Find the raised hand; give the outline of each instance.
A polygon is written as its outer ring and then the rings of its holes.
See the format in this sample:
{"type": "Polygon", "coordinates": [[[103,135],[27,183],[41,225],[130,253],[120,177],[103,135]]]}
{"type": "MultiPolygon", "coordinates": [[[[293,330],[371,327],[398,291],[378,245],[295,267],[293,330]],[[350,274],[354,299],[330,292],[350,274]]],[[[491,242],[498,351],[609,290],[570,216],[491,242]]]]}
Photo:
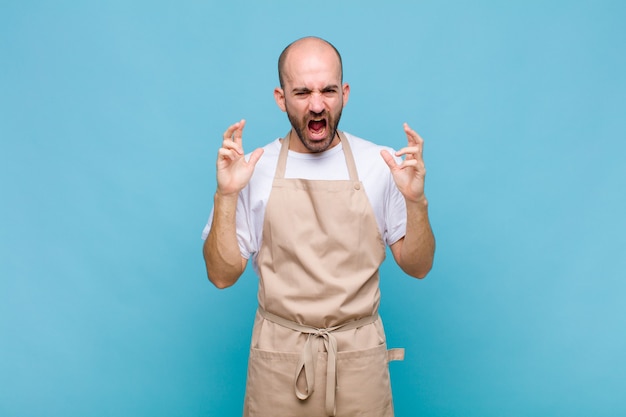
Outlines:
{"type": "Polygon", "coordinates": [[[423,159],[423,140],[415,131],[411,129],[406,122],[403,126],[408,142],[407,146],[395,152],[395,156],[405,156],[401,164],[397,164],[395,160],[389,152],[384,150],[380,153],[390,169],[396,185],[407,201],[420,202],[425,200],[424,190],[424,186],[426,170],[423,159]]]}
{"type": "Polygon", "coordinates": [[[248,161],[245,160],[242,140],[243,130],[245,126],[245,120],[242,120],[232,125],[224,132],[222,146],[218,151],[217,168],[217,192],[223,195],[227,195],[236,194],[248,184],[257,163],[263,153],[263,149],[259,148],[252,152],[248,161]]]}

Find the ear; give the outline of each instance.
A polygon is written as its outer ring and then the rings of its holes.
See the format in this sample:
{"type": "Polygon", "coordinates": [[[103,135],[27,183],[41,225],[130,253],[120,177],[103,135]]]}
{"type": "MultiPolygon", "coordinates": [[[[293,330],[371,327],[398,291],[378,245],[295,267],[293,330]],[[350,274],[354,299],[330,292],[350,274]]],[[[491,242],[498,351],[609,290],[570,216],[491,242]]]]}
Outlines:
{"type": "Polygon", "coordinates": [[[284,90],[278,87],[276,87],[274,91],[274,96],[276,103],[280,109],[284,112],[286,112],[285,97],[284,90]]]}
{"type": "Polygon", "coordinates": [[[349,84],[348,83],[344,83],[342,86],[343,100],[343,105],[344,107],[347,103],[349,98],[350,88],[349,84]]]}

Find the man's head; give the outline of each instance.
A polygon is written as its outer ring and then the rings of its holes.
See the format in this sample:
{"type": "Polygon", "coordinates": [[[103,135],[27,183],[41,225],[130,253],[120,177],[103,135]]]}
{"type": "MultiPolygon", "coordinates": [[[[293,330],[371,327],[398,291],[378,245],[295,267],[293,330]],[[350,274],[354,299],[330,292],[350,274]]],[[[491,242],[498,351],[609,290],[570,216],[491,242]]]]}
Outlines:
{"type": "Polygon", "coordinates": [[[280,85],[274,92],[275,99],[279,107],[286,112],[294,130],[300,139],[300,143],[290,143],[290,149],[301,152],[321,152],[339,143],[337,128],[343,107],[347,102],[349,94],[349,85],[342,82],[342,64],[341,57],[336,48],[326,41],[316,37],[306,37],[298,40],[287,46],[280,56],[278,65],[280,85]]]}

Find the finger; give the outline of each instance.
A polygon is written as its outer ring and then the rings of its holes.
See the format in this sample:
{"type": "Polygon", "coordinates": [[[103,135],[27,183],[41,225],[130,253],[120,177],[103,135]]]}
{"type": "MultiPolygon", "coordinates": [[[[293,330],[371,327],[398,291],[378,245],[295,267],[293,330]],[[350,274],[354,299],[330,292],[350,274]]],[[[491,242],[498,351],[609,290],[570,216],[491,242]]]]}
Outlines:
{"type": "Polygon", "coordinates": [[[232,140],[234,132],[239,126],[241,122],[236,122],[238,123],[233,124],[227,128],[223,135],[223,140],[232,140]]]}
{"type": "Polygon", "coordinates": [[[242,144],[242,140],[243,130],[245,126],[246,121],[243,119],[239,122],[238,127],[234,132],[234,139],[233,137],[234,142],[240,145],[242,144]]]}
{"type": "Polygon", "coordinates": [[[264,152],[264,149],[260,148],[256,148],[250,155],[248,162],[250,164],[254,167],[264,152]]]}
{"type": "Polygon", "coordinates": [[[243,119],[238,122],[228,127],[228,129],[224,132],[223,137],[223,141],[222,146],[228,149],[232,149],[236,149],[239,154],[243,154],[242,141],[241,139],[242,135],[243,128],[245,125],[245,120],[243,119]],[[235,145],[234,148],[230,145],[235,145]]]}
{"type": "Polygon", "coordinates": [[[420,145],[423,143],[423,140],[417,132],[410,128],[411,127],[407,124],[409,123],[404,123],[403,127],[410,147],[417,144],[420,145]]]}
{"type": "Polygon", "coordinates": [[[424,167],[424,164],[420,161],[414,159],[410,159],[410,160],[405,159],[399,166],[400,169],[411,167],[419,171],[424,167]]]}
{"type": "Polygon", "coordinates": [[[239,153],[234,150],[230,150],[225,148],[220,148],[218,151],[218,160],[226,160],[233,161],[237,159],[242,156],[239,153]]]}
{"type": "Polygon", "coordinates": [[[395,169],[398,165],[397,163],[391,154],[386,150],[382,150],[380,153],[382,157],[390,169],[395,169]]]}
{"type": "Polygon", "coordinates": [[[222,143],[222,148],[224,149],[231,150],[236,152],[240,155],[243,155],[243,149],[240,144],[237,143],[230,139],[225,139],[222,143]]]}
{"type": "Polygon", "coordinates": [[[415,157],[419,152],[421,147],[417,146],[411,146],[413,147],[408,147],[402,148],[399,150],[395,152],[395,155],[399,157],[404,155],[411,156],[415,157]]]}
{"type": "Polygon", "coordinates": [[[245,120],[243,119],[228,127],[226,131],[224,132],[223,137],[224,140],[234,140],[234,136],[236,131],[240,129],[243,129],[243,125],[245,125],[245,120]]]}

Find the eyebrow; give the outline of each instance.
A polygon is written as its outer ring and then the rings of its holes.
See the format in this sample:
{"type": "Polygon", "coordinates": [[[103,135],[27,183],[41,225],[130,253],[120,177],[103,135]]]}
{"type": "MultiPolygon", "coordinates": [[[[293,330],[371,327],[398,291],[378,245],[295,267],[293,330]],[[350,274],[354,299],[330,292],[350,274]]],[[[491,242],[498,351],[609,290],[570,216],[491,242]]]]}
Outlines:
{"type": "MultiPolygon", "coordinates": [[[[294,93],[308,93],[313,91],[306,87],[297,87],[292,89],[293,94],[294,93]]],[[[321,89],[322,92],[325,92],[333,90],[338,90],[339,86],[334,84],[332,85],[328,85],[321,89]]]]}

